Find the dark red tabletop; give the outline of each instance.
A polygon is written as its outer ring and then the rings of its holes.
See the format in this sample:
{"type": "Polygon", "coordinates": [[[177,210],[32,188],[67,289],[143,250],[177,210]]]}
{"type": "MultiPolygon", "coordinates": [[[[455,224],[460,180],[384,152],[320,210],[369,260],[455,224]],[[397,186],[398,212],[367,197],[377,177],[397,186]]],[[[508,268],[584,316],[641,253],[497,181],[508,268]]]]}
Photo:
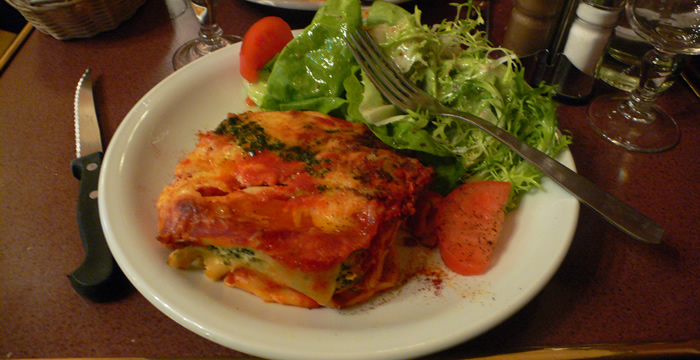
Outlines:
{"type": "MultiPolygon", "coordinates": [[[[75,294],[66,276],[80,264],[84,255],[75,215],[79,182],[72,176],[69,163],[74,157],[73,100],[76,83],[87,67],[91,67],[95,81],[95,98],[104,144],[108,143],[123,118],[144,94],[172,72],[171,55],[182,43],[196,36],[198,25],[191,11],[171,19],[164,0],[149,0],[133,16],[116,29],[88,39],[61,41],[34,30],[0,76],[0,325],[0,357],[8,358],[115,357],[230,357],[242,354],[214,343],[183,328],[154,307],[136,290],[121,300],[108,303],[92,303],[75,294]]],[[[635,153],[619,148],[599,137],[587,124],[584,106],[560,106],[560,127],[574,136],[571,148],[579,173],[657,221],[668,233],[662,245],[653,246],[631,239],[587,208],[582,206],[575,237],[563,264],[545,288],[518,313],[486,333],[447,352],[456,357],[534,346],[559,346],[598,343],[635,343],[700,339],[700,161],[700,100],[680,81],[660,97],[659,104],[677,118],[682,134],[680,143],[670,151],[654,154],[635,153]]],[[[226,33],[242,35],[257,19],[269,15],[281,16],[295,29],[308,25],[314,12],[274,8],[240,0],[221,0],[219,20],[226,33]]],[[[455,18],[454,8],[445,1],[428,0],[406,3],[410,10],[416,3],[422,11],[425,24],[455,18]]],[[[493,0],[492,37],[496,43],[502,38],[512,4],[511,0],[493,0]]]]}

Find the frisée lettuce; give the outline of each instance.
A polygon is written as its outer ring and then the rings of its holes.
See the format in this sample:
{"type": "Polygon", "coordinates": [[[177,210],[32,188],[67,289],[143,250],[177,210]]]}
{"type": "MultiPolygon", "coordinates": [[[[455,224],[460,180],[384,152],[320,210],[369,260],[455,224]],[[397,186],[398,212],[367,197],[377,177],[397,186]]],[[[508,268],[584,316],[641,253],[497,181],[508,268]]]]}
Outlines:
{"type": "Polygon", "coordinates": [[[500,142],[472,125],[450,117],[431,116],[420,112],[405,114],[385,100],[359,67],[347,50],[343,36],[361,26],[366,28],[382,49],[411,80],[446,106],[482,117],[551,156],[555,156],[571,142],[570,138],[557,132],[556,103],[552,100],[553,90],[550,86],[530,87],[524,79],[524,71],[514,54],[508,50],[491,46],[483,32],[477,30],[484,20],[471,2],[455,6],[457,14],[454,20],[430,26],[421,23],[421,12],[417,7],[412,14],[398,5],[376,0],[369,10],[366,21],[362,21],[359,0],[327,0],[308,28],[290,43],[264,70],[260,81],[249,86],[249,96],[264,109],[275,110],[293,109],[319,111],[342,117],[350,121],[365,123],[383,142],[398,149],[411,151],[425,163],[433,166],[438,176],[434,190],[445,194],[460,183],[481,180],[509,181],[513,186],[508,208],[513,209],[522,195],[539,184],[542,174],[500,142]],[[295,59],[302,50],[321,52],[327,64],[338,65],[315,68],[295,59]],[[312,35],[319,26],[333,28],[325,33],[335,39],[322,39],[312,35]],[[294,83],[299,76],[305,77],[307,82],[294,83]],[[319,92],[317,86],[329,90],[332,82],[333,90],[319,92]],[[343,14],[331,19],[328,14],[343,14]],[[284,84],[283,91],[279,90],[278,82],[284,84]]]}

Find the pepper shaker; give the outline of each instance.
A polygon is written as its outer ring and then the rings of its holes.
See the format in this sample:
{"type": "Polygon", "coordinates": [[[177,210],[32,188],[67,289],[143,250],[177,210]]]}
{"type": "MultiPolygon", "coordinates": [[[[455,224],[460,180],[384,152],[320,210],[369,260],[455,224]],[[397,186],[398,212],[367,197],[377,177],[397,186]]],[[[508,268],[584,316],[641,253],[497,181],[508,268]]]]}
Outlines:
{"type": "Polygon", "coordinates": [[[509,21],[502,45],[504,47],[512,50],[520,57],[524,57],[535,54],[539,51],[548,47],[554,34],[558,15],[561,10],[564,0],[516,0],[509,21]]]}

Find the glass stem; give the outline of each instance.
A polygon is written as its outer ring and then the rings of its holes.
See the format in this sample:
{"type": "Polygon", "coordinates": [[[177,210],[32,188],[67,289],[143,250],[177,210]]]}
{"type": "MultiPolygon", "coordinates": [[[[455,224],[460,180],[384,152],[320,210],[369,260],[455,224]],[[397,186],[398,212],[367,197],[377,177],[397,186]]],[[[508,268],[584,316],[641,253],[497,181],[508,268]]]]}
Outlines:
{"type": "Polygon", "coordinates": [[[659,90],[669,76],[671,76],[675,67],[675,54],[664,52],[657,49],[652,49],[643,56],[639,84],[629,95],[628,100],[622,102],[618,108],[621,114],[630,119],[647,123],[654,121],[656,112],[652,110],[660,91],[659,90]]]}
{"type": "Polygon", "coordinates": [[[192,5],[196,16],[200,24],[199,36],[204,46],[209,52],[217,49],[226,46],[226,42],[222,40],[223,30],[216,24],[216,11],[218,0],[192,0],[192,5]]]}

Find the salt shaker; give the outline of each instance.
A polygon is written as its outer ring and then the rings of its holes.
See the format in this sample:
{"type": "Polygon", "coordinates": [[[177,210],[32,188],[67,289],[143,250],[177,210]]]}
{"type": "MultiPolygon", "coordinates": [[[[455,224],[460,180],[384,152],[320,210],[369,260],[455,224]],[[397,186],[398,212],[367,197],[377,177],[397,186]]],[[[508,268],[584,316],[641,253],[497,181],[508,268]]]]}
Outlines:
{"type": "Polygon", "coordinates": [[[559,54],[555,54],[556,58],[551,83],[557,86],[555,99],[560,102],[575,105],[585,104],[592,95],[595,82],[595,71],[597,63],[602,56],[613,31],[621,16],[623,0],[581,0],[576,7],[576,16],[569,27],[563,51],[559,54]]]}
{"type": "Polygon", "coordinates": [[[568,38],[563,53],[573,65],[586,75],[594,76],[597,63],[602,56],[615,27],[619,20],[622,12],[621,4],[611,1],[582,0],[577,9],[576,14],[576,18],[573,22],[569,31],[568,38]]]}

